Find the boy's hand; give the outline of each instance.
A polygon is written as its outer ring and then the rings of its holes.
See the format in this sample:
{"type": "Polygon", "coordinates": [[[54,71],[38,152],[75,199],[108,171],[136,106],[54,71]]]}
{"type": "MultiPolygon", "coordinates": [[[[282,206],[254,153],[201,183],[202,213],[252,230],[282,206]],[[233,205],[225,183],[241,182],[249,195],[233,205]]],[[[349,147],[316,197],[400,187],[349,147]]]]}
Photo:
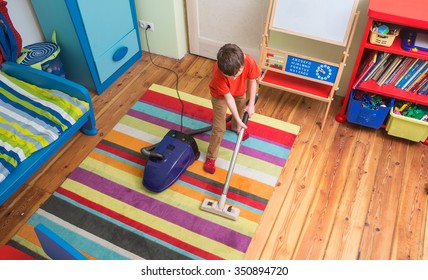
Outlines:
{"type": "Polygon", "coordinates": [[[246,113],[247,112],[249,116],[250,119],[251,117],[254,113],[255,112],[255,108],[254,105],[248,105],[245,109],[246,113]]]}
{"type": "Polygon", "coordinates": [[[240,132],[242,128],[247,129],[247,125],[241,120],[240,120],[236,122],[238,123],[237,124],[238,128],[237,126],[237,130],[238,134],[240,132]]]}

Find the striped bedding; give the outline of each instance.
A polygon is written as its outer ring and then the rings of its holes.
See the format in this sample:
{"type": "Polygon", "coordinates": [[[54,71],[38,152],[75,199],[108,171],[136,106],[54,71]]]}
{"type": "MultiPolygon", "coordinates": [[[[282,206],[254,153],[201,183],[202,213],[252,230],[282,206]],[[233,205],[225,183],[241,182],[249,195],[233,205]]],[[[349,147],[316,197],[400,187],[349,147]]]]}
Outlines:
{"type": "Polygon", "coordinates": [[[89,110],[89,104],[83,101],[79,100],[59,91],[40,88],[17,79],[2,72],[0,74],[0,183],[23,161],[35,152],[47,146],[59,138],[62,133],[72,126],[84,114],[89,110]]]}

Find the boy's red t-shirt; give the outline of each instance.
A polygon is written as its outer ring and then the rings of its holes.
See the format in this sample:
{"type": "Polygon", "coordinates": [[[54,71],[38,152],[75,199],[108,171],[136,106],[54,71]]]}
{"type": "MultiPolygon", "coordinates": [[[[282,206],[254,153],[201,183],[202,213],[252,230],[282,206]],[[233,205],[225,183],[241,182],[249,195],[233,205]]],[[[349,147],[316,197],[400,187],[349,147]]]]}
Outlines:
{"type": "Polygon", "coordinates": [[[209,85],[211,95],[217,98],[221,98],[225,95],[230,92],[234,96],[241,96],[245,94],[247,89],[247,79],[251,79],[250,80],[258,78],[261,74],[261,72],[255,60],[249,55],[245,54],[244,63],[244,67],[242,72],[239,76],[235,78],[231,78],[227,77],[222,73],[218,67],[217,63],[215,63],[212,73],[212,79],[209,85]]]}

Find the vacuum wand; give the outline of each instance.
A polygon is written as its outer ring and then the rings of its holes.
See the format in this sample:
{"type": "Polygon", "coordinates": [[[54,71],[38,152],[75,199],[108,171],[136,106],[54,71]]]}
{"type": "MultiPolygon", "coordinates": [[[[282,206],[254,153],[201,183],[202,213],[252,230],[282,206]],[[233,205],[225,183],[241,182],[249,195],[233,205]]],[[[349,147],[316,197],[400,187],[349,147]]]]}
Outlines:
{"type": "MultiPolygon", "coordinates": [[[[240,148],[244,133],[245,129],[241,129],[239,134],[238,137],[234,151],[232,157],[230,166],[227,175],[225,183],[219,205],[220,208],[224,208],[224,206],[229,188],[230,184],[231,177],[232,177],[237,157],[239,153],[240,148]]],[[[247,112],[244,113],[243,120],[244,124],[248,124],[247,123],[249,116],[247,112]]]]}
{"type": "MultiPolygon", "coordinates": [[[[218,202],[209,199],[205,199],[202,204],[201,207],[202,210],[210,212],[236,221],[240,213],[240,209],[231,206],[226,204],[228,189],[229,191],[230,182],[234,169],[237,157],[238,156],[245,129],[242,128],[239,133],[235,148],[232,157],[226,179],[220,199],[218,202]]],[[[249,115],[246,111],[243,117],[243,122],[247,125],[249,115]]]]}

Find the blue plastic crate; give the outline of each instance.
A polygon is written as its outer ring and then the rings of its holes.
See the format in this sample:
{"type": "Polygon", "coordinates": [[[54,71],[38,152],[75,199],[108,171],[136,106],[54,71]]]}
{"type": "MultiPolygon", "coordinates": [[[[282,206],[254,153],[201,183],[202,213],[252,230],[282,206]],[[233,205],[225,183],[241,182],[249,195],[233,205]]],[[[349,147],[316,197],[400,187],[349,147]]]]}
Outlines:
{"type": "Polygon", "coordinates": [[[363,107],[363,101],[357,100],[354,97],[354,91],[352,91],[350,97],[347,110],[347,118],[348,122],[354,123],[372,128],[376,128],[377,129],[381,127],[389,113],[390,109],[394,106],[394,99],[391,98],[390,101],[389,106],[385,107],[380,107],[376,110],[371,109],[363,107]]]}

